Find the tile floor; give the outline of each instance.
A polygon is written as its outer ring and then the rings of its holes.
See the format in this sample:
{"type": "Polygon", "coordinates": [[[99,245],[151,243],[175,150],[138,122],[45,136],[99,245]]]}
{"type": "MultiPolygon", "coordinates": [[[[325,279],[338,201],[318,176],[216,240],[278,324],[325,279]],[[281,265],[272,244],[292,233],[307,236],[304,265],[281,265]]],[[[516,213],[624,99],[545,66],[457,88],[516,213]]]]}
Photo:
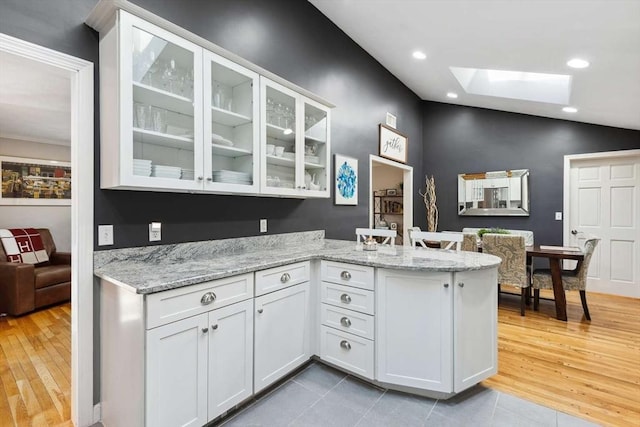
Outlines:
{"type": "Polygon", "coordinates": [[[262,396],[234,415],[222,420],[213,425],[226,427],[249,426],[301,426],[308,427],[347,426],[368,427],[457,426],[535,427],[539,426],[560,427],[580,427],[597,425],[592,423],[510,395],[480,386],[476,386],[451,399],[443,401],[419,397],[377,388],[322,364],[316,361],[272,391],[262,396]]]}

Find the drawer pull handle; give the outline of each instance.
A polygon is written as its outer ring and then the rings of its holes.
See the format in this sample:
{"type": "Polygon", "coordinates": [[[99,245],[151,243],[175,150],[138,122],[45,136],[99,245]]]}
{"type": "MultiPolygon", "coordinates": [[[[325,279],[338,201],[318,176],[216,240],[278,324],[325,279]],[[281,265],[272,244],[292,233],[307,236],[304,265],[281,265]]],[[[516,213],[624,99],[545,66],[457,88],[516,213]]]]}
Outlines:
{"type": "Polygon", "coordinates": [[[208,305],[214,302],[216,298],[216,297],[215,293],[211,292],[208,292],[204,294],[201,299],[201,304],[204,305],[208,305]]]}
{"type": "Polygon", "coordinates": [[[344,340],[343,339],[340,343],[340,346],[344,349],[349,350],[351,349],[351,345],[348,341],[344,340]]]}
{"type": "Polygon", "coordinates": [[[463,282],[459,282],[458,285],[458,286],[462,288],[463,286],[464,288],[464,283],[463,282]]]}
{"type": "Polygon", "coordinates": [[[260,314],[263,313],[263,309],[261,308],[256,311],[260,314]]]}
{"type": "Polygon", "coordinates": [[[202,328],[202,333],[207,333],[209,329],[208,327],[204,327],[206,328],[202,328]]]}
{"type": "Polygon", "coordinates": [[[281,279],[280,279],[282,283],[287,283],[291,278],[292,277],[288,274],[290,273],[284,273],[281,277],[281,279]]]}
{"type": "Polygon", "coordinates": [[[349,327],[351,326],[351,322],[349,318],[346,317],[342,317],[340,321],[341,324],[345,327],[349,327]]]}
{"type": "Polygon", "coordinates": [[[348,304],[351,302],[351,297],[347,294],[342,294],[340,298],[340,299],[343,303],[348,304]]]}
{"type": "Polygon", "coordinates": [[[340,277],[345,280],[349,280],[351,279],[351,275],[350,272],[345,270],[341,272],[340,277]]]}
{"type": "Polygon", "coordinates": [[[447,283],[445,283],[443,284],[444,288],[448,288],[449,286],[449,284],[447,283]]]}
{"type": "Polygon", "coordinates": [[[218,324],[213,325],[211,326],[212,330],[217,330],[218,328],[218,324]]]}

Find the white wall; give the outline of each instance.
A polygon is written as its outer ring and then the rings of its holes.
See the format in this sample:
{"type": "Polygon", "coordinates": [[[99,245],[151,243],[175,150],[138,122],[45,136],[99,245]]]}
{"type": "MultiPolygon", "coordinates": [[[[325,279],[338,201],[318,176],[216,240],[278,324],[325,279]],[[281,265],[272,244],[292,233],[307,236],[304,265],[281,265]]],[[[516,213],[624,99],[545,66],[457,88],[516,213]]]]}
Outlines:
{"type": "MultiPolygon", "coordinates": [[[[71,252],[71,206],[10,206],[0,205],[0,228],[49,228],[51,232],[58,251],[65,252],[71,252]]],[[[0,137],[0,156],[5,156],[64,161],[70,162],[70,146],[47,144],[4,138],[0,137]]]]}

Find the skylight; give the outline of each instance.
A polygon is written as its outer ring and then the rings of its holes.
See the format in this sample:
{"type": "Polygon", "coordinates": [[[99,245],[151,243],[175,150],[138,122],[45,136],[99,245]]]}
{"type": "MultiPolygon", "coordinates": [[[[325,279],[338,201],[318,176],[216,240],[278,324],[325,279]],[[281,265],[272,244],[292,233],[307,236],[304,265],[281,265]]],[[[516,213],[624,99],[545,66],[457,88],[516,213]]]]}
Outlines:
{"type": "Polygon", "coordinates": [[[449,68],[465,91],[472,94],[558,104],[568,104],[571,90],[571,75],[536,73],[520,71],[500,70],[454,67],[449,68]]]}

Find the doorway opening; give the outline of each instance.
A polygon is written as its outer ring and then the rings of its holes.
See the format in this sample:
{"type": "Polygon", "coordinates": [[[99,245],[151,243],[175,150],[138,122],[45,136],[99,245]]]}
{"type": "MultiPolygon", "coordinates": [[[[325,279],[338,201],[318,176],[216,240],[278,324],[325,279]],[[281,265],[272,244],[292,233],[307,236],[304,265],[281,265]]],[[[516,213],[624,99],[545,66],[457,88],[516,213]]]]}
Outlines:
{"type": "Polygon", "coordinates": [[[370,154],[370,162],[369,166],[370,174],[369,186],[370,190],[369,201],[369,228],[393,229],[397,231],[396,244],[409,245],[408,231],[413,225],[413,167],[405,165],[370,154]]]}

